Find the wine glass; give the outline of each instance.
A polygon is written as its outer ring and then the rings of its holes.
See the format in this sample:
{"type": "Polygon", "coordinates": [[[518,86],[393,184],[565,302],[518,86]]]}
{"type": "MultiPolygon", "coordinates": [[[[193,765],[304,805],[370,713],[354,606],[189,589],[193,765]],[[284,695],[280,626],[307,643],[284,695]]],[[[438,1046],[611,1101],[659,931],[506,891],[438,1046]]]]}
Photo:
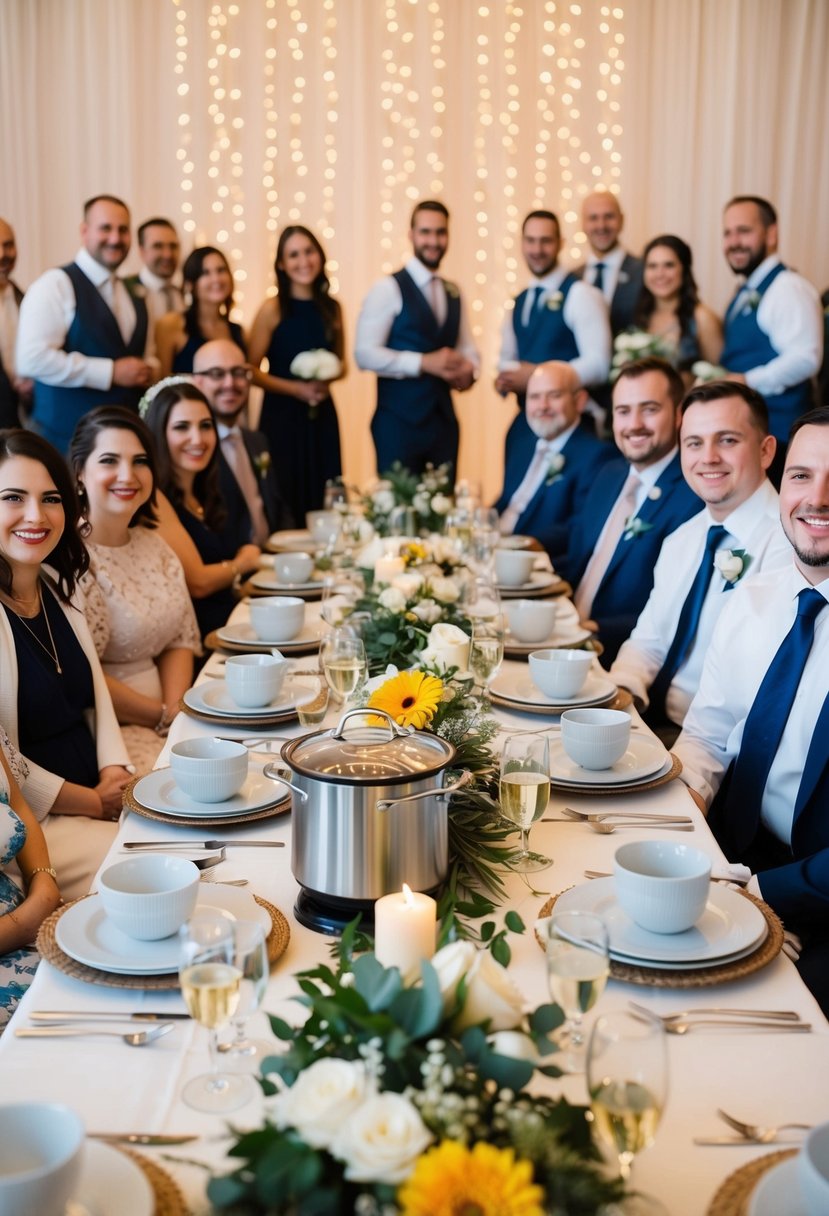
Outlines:
{"type": "Polygon", "coordinates": [[[499,791],[502,816],[517,824],[521,831],[521,849],[510,861],[511,868],[521,873],[530,873],[545,869],[553,863],[551,858],[529,851],[529,828],[543,813],[549,801],[550,787],[549,747],[547,737],[538,733],[508,736],[502,752],[499,791]]]}
{"type": "Polygon", "coordinates": [[[473,515],[470,549],[470,557],[481,569],[491,573],[493,568],[494,553],[500,538],[499,517],[498,513],[494,508],[480,506],[475,508],[473,515]]]}
{"type": "Polygon", "coordinates": [[[321,602],[321,616],[326,623],[333,628],[342,625],[353,613],[358,602],[365,592],[365,581],[358,571],[351,569],[338,569],[327,574],[324,580],[321,602]]]}
{"type": "Polygon", "coordinates": [[[485,696],[503,661],[504,649],[505,624],[503,615],[499,613],[492,616],[472,617],[472,631],[469,655],[469,668],[480,683],[485,696]]]}
{"type": "Polygon", "coordinates": [[[326,680],[336,699],[342,701],[347,700],[365,678],[367,673],[367,660],[365,648],[362,638],[356,637],[351,629],[334,628],[323,640],[320,650],[320,660],[326,680]]]}
{"type": "Polygon", "coordinates": [[[237,921],[232,924],[234,951],[234,965],[241,974],[239,989],[239,1002],[231,1021],[235,1031],[235,1037],[231,1042],[220,1045],[219,1049],[229,1067],[242,1072],[256,1072],[262,1059],[273,1052],[274,1042],[249,1038],[246,1033],[246,1021],[260,1006],[267,987],[269,969],[264,927],[257,922],[237,921]]]}
{"type": "Polygon", "coordinates": [[[446,515],[445,532],[448,537],[453,540],[458,557],[462,559],[468,555],[472,536],[473,516],[472,510],[466,506],[457,506],[446,515]]]}
{"type": "Polygon", "coordinates": [[[217,1031],[233,1017],[239,1005],[242,973],[236,964],[232,922],[220,913],[203,910],[196,913],[180,930],[181,956],[179,975],[182,993],[191,1017],[209,1030],[211,1072],[190,1080],[182,1091],[182,1099],[190,1107],[201,1112],[225,1114],[237,1109],[251,1099],[257,1090],[251,1078],[220,1073],[217,1038],[217,1031]]]}
{"type": "Polygon", "coordinates": [[[592,1008],[604,991],[609,971],[609,947],[607,927],[601,916],[581,911],[553,913],[548,924],[546,950],[548,980],[551,997],[563,1010],[569,1020],[556,1036],[557,1044],[568,1051],[562,1065],[570,1072],[584,1071],[585,1038],[582,1023],[583,1014],[592,1008]]]}
{"type": "Polygon", "coordinates": [[[472,621],[476,619],[492,619],[501,613],[501,596],[494,582],[485,575],[478,574],[465,579],[461,587],[461,592],[458,602],[458,610],[472,621]]]}
{"type": "MultiPolygon", "coordinates": [[[[621,1177],[628,1181],[634,1156],[653,1142],[667,1096],[667,1055],[665,1029],[656,1019],[640,1019],[631,1014],[619,1012],[600,1016],[594,1025],[588,1048],[586,1071],[594,1125],[600,1139],[617,1154],[621,1177]]],[[[647,1201],[644,1210],[655,1211],[653,1201],[647,1201]]]]}
{"type": "Polygon", "coordinates": [[[332,510],[339,509],[347,506],[347,493],[346,488],[341,478],[328,479],[325,484],[323,506],[323,510],[332,510]]]}

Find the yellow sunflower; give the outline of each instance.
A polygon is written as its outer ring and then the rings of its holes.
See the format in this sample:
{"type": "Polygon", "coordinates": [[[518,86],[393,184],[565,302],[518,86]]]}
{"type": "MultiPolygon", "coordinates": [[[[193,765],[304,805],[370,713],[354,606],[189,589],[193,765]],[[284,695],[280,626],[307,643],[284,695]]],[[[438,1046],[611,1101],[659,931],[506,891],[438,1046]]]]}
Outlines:
{"type": "Polygon", "coordinates": [[[526,1160],[516,1161],[513,1149],[499,1149],[480,1141],[470,1149],[455,1141],[445,1141],[420,1157],[413,1172],[397,1194],[402,1216],[544,1216],[544,1191],[532,1181],[532,1164],[526,1160]]]}
{"type": "MultiPolygon", "coordinates": [[[[400,726],[413,726],[420,730],[432,720],[442,695],[443,685],[441,680],[422,671],[404,671],[389,680],[373,693],[367,703],[368,707],[387,711],[400,726]]],[[[374,719],[372,724],[382,724],[383,719],[374,719]]]]}

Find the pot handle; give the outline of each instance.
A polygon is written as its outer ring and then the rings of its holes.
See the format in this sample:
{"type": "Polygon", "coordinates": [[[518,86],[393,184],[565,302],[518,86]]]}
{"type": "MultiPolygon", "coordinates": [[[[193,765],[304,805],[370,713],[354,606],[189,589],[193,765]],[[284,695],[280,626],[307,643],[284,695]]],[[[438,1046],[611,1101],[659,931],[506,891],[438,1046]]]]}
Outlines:
{"type": "Polygon", "coordinates": [[[280,768],[273,762],[269,762],[263,768],[263,775],[267,778],[280,782],[290,788],[303,802],[307,802],[309,797],[308,792],[295,785],[289,777],[284,775],[286,770],[280,768]]]}
{"type": "MultiPolygon", "coordinates": [[[[368,714],[374,715],[384,718],[390,729],[389,741],[397,737],[405,738],[415,733],[414,728],[401,726],[397,724],[391,715],[385,711],[373,708],[356,707],[348,710],[342,715],[336,727],[331,734],[332,738],[340,740],[344,739],[344,725],[350,717],[359,716],[364,717],[368,714]]],[[[385,743],[389,740],[381,740],[385,743]]]]}
{"type": "Polygon", "coordinates": [[[473,781],[473,774],[468,770],[464,770],[456,781],[448,786],[431,788],[431,789],[393,799],[379,799],[375,805],[377,810],[383,812],[398,804],[409,803],[421,799],[434,796],[449,795],[473,781]]]}

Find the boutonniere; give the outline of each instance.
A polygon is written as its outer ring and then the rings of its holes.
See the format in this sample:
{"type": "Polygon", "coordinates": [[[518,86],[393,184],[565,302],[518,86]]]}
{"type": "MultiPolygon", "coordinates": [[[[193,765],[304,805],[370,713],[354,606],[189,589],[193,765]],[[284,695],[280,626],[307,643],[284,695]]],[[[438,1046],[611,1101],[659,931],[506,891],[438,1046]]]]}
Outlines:
{"type": "Polygon", "coordinates": [[[459,298],[460,293],[457,285],[450,281],[444,279],[444,285],[447,295],[454,299],[459,298]]]}
{"type": "Polygon", "coordinates": [[[556,453],[551,456],[544,484],[550,486],[560,479],[566,462],[564,456],[560,453],[556,453]]]}
{"type": "Polygon", "coordinates": [[[662,489],[658,485],[654,485],[647,493],[647,498],[652,501],[658,501],[662,495],[662,489]]]}
{"type": "Polygon", "coordinates": [[[266,477],[271,465],[271,453],[266,450],[261,452],[253,457],[253,462],[260,480],[266,477]]]}
{"type": "Polygon", "coordinates": [[[545,304],[546,308],[552,311],[559,311],[562,306],[564,298],[561,291],[556,291],[551,293],[546,297],[545,304]]]}
{"type": "Polygon", "coordinates": [[[637,516],[631,517],[626,521],[623,536],[625,541],[637,538],[653,528],[655,524],[643,520],[637,516]]]}
{"type": "Polygon", "coordinates": [[[146,299],[147,293],[145,287],[139,281],[131,286],[127,284],[129,293],[131,294],[133,298],[142,300],[146,299]]]}
{"type": "Polygon", "coordinates": [[[629,275],[625,271],[620,271],[617,282],[620,284],[629,283],[630,279],[629,275]]]}
{"type": "Polygon", "coordinates": [[[724,579],[725,584],[723,591],[730,590],[745,574],[751,562],[751,556],[747,554],[745,549],[719,549],[714,556],[714,565],[724,579]]]}
{"type": "Polygon", "coordinates": [[[756,310],[759,305],[761,298],[760,293],[753,289],[745,294],[741,310],[742,314],[746,315],[756,310]]]}

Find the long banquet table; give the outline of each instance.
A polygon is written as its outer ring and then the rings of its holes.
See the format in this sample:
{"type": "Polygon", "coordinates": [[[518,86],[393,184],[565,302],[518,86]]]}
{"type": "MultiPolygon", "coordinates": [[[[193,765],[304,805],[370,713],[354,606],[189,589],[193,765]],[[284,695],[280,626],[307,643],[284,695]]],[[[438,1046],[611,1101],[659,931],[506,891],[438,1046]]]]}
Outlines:
{"type": "MultiPolygon", "coordinates": [[[[716,1005],[795,1010],[814,1027],[809,1034],[698,1031],[669,1039],[670,1089],[668,1104],[653,1147],[640,1155],[634,1166],[634,1184],[660,1198],[672,1216],[703,1216],[719,1184],[734,1170],[767,1151],[761,1147],[695,1148],[691,1137],[725,1132],[714,1113],[719,1106],[747,1120],[776,1123],[792,1120],[816,1123],[829,1120],[829,1026],[788,958],[781,954],[763,970],[739,981],[701,989],[659,990],[611,980],[597,1011],[624,1009],[631,998],[662,1012],[716,1005]]],[[[180,1148],[142,1151],[164,1154],[159,1163],[173,1174],[196,1216],[211,1210],[205,1197],[206,1174],[193,1160],[220,1168],[226,1146],[223,1119],[190,1111],[178,1098],[185,1080],[207,1069],[207,1033],[191,1022],[180,1022],[166,1038],[138,1051],[113,1040],[19,1040],[13,1030],[27,1024],[32,1010],[184,1011],[178,992],[140,992],[93,986],[65,975],[44,961],[0,1044],[0,1101],[56,1099],[78,1109],[90,1131],[199,1134],[200,1140],[180,1148]]],[[[277,905],[291,922],[291,944],[272,972],[263,1008],[299,1021],[293,973],[328,956],[329,940],[301,926],[290,915],[299,889],[291,873],[290,846],[283,849],[231,849],[216,878],[248,877],[250,890],[277,905]]],[[[608,871],[622,834],[601,837],[584,824],[564,820],[534,825],[531,844],[554,858],[553,867],[532,877],[535,888],[518,874],[506,875],[507,902],[531,927],[547,895],[584,881],[584,868],[608,871]]],[[[694,821],[694,834],[682,835],[713,856],[715,868],[725,859],[680,781],[637,795],[637,809],[690,814],[694,821]]],[[[532,1006],[548,999],[543,954],[530,933],[512,939],[511,974],[532,1006]]],[[[121,857],[123,840],[202,839],[212,831],[172,828],[125,811],[106,865],[121,857]]],[[[234,838],[281,839],[290,844],[289,814],[234,829],[234,838]]],[[[566,801],[584,810],[631,809],[631,796],[568,797],[566,801]]],[[[213,733],[214,729],[181,713],[171,731],[169,744],[191,735],[213,733]]],[[[260,1097],[228,1117],[236,1127],[256,1126],[264,1112],[260,1097]]],[[[573,1076],[548,1084],[574,1102],[587,1100],[583,1077],[573,1076]]],[[[504,727],[544,727],[552,720],[497,711],[504,727]]],[[[222,657],[213,654],[200,678],[221,674],[222,657]]],[[[255,1014],[250,1025],[254,1033],[269,1033],[263,1013],[255,1014]]],[[[623,839],[648,838],[652,831],[625,830],[623,839]]],[[[555,794],[547,814],[556,815],[565,800],[555,794]]],[[[295,725],[271,733],[290,737],[303,732],[295,725]]],[[[240,737],[263,732],[221,730],[240,737]]]]}

